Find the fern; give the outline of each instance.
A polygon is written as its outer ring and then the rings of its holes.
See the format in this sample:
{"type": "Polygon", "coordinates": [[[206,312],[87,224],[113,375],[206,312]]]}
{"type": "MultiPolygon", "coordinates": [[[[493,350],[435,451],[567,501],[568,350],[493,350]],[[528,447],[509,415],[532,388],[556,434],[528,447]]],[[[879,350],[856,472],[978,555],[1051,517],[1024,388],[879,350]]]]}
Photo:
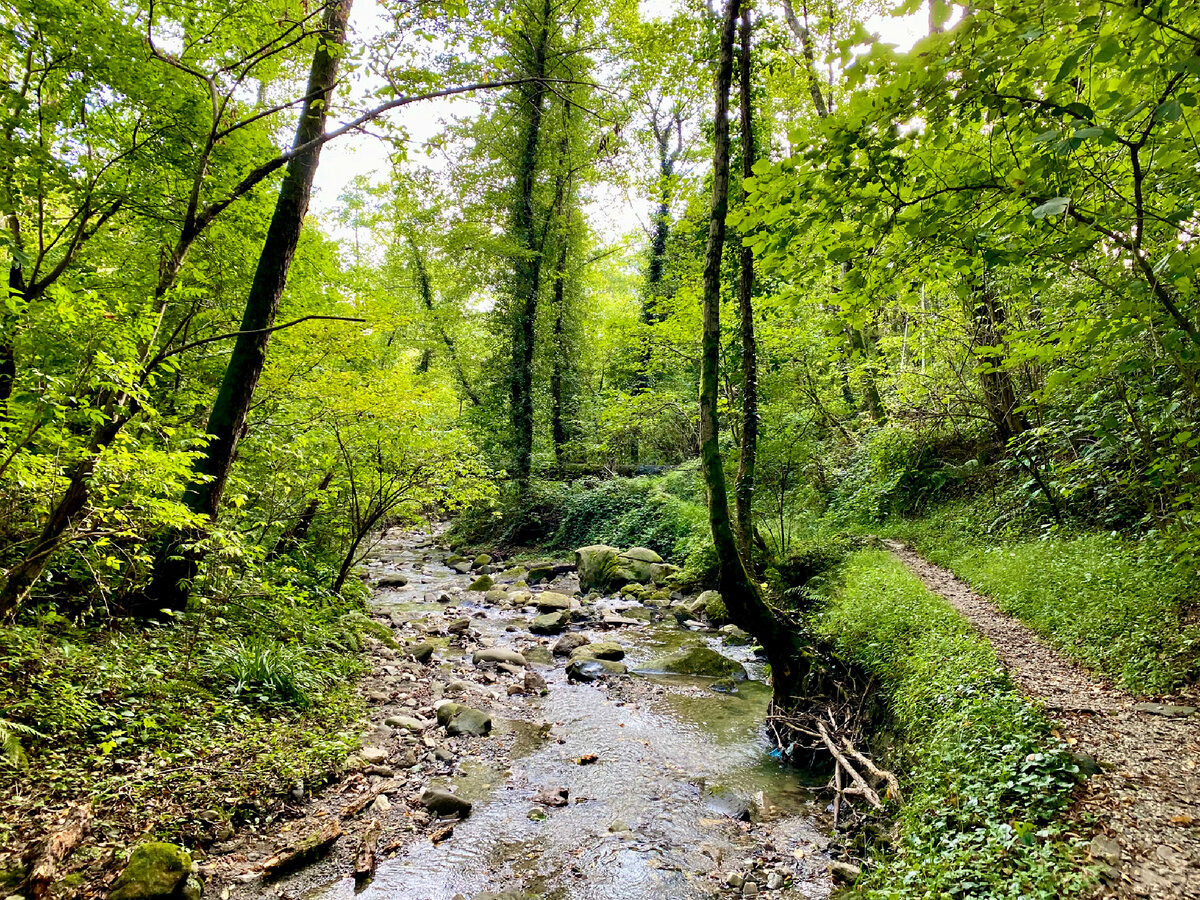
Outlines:
{"type": "Polygon", "coordinates": [[[26,754],[19,737],[45,737],[40,732],[27,725],[0,718],[0,757],[9,764],[16,767],[23,767],[27,761],[26,754]]]}

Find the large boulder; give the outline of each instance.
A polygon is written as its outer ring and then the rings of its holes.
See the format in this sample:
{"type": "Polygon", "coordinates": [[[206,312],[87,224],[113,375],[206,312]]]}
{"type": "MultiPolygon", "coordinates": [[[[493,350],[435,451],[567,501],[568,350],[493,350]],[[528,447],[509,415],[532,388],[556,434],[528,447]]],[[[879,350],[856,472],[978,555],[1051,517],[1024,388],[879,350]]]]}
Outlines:
{"type": "Polygon", "coordinates": [[[744,667],[736,661],[726,657],[704,645],[692,645],[655,660],[639,668],[639,671],[687,675],[716,678],[731,678],[737,681],[745,681],[748,676],[744,667]]]}
{"type": "Polygon", "coordinates": [[[473,736],[484,736],[491,732],[492,724],[490,716],[482,711],[462,704],[452,703],[445,703],[438,709],[437,714],[438,723],[452,736],[464,735],[473,736]]]}
{"type": "Polygon", "coordinates": [[[616,573],[619,551],[615,548],[605,545],[593,545],[576,549],[575,559],[581,590],[585,592],[595,590],[606,591],[616,573]]]}
{"type": "Polygon", "coordinates": [[[139,845],[133,852],[126,866],[114,884],[108,896],[109,900],[157,900],[176,896],[186,881],[191,870],[192,861],[189,853],[176,845],[162,842],[150,842],[139,845]]]}
{"type": "Polygon", "coordinates": [[[571,655],[574,650],[590,643],[589,638],[581,633],[577,632],[572,632],[563,635],[553,646],[552,653],[558,656],[566,656],[571,655]]]}

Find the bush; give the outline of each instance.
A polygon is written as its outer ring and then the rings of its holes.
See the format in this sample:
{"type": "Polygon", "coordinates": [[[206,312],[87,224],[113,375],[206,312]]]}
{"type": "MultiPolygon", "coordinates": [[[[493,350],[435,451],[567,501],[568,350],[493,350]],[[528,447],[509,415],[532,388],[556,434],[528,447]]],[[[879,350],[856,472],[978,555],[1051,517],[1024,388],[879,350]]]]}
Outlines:
{"type": "Polygon", "coordinates": [[[945,601],[929,592],[898,560],[886,552],[864,551],[850,555],[831,587],[814,627],[846,657],[875,676],[885,697],[899,743],[890,764],[908,773],[908,799],[900,814],[902,840],[885,853],[860,886],[869,898],[968,896],[975,898],[1057,898],[1079,894],[1085,887],[1074,858],[1081,851],[1069,839],[1057,815],[1067,807],[1079,771],[1038,710],[1020,696],[1000,666],[994,652],[945,601]]]}

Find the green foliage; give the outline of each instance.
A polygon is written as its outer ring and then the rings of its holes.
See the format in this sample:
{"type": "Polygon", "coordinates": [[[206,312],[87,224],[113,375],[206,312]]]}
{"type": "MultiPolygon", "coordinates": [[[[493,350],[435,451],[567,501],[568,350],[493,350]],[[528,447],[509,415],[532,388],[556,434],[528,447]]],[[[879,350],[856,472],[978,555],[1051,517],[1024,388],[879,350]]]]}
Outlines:
{"type": "Polygon", "coordinates": [[[247,696],[265,704],[277,703],[290,704],[302,709],[312,706],[312,692],[316,686],[303,663],[303,651],[261,638],[251,639],[239,639],[233,643],[213,650],[206,661],[207,676],[222,685],[235,697],[247,696]]]}
{"type": "Polygon", "coordinates": [[[1200,627],[1191,619],[1198,600],[1191,559],[1175,557],[1161,541],[1134,542],[1112,534],[1075,534],[1050,532],[1037,536],[991,528],[996,510],[983,501],[945,505],[922,520],[893,522],[893,531],[908,540],[932,561],[950,568],[979,591],[993,598],[1002,610],[1021,619],[1050,642],[1134,692],[1166,693],[1200,677],[1200,627]]]}
{"type": "Polygon", "coordinates": [[[871,898],[966,896],[978,898],[1055,898],[1081,895],[1085,883],[1077,868],[1082,850],[1072,842],[1058,816],[1068,805],[1079,772],[1062,745],[1051,737],[1046,718],[1016,692],[991,649],[946,602],[930,593],[890,553],[865,550],[851,555],[826,594],[827,602],[814,626],[848,658],[874,675],[885,696],[899,744],[893,766],[902,766],[909,776],[908,796],[900,815],[902,835],[859,886],[871,898]]]}

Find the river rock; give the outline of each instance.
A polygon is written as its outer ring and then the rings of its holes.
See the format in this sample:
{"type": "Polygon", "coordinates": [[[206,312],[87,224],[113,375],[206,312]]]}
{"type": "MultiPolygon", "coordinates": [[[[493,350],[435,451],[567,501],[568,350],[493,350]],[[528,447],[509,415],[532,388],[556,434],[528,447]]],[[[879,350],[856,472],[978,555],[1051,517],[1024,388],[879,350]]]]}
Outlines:
{"type": "Polygon", "coordinates": [[[620,644],[614,641],[600,641],[579,646],[570,653],[571,660],[588,658],[614,661],[622,660],[625,655],[625,650],[620,644]]]}
{"type": "Polygon", "coordinates": [[[532,671],[528,671],[524,674],[523,683],[523,688],[526,693],[542,695],[546,693],[548,689],[546,681],[539,673],[532,671]]]}
{"type": "Polygon", "coordinates": [[[492,578],[487,574],[483,574],[478,577],[468,586],[467,591],[486,592],[492,589],[494,582],[492,578]]]}
{"type": "Polygon", "coordinates": [[[722,655],[704,645],[693,645],[652,661],[639,670],[648,672],[677,674],[717,678],[731,678],[738,681],[744,681],[748,677],[745,669],[741,664],[722,655]]]}
{"type": "Polygon", "coordinates": [[[406,646],[403,651],[407,655],[419,663],[424,664],[428,663],[431,659],[435,649],[432,644],[422,642],[406,646]]]}
{"type": "Polygon", "coordinates": [[[388,717],[384,721],[386,725],[416,733],[424,731],[429,725],[422,720],[414,717],[401,715],[388,717]]]}
{"type": "Polygon", "coordinates": [[[109,900],[158,900],[175,896],[185,882],[191,870],[192,861],[189,852],[173,844],[162,842],[148,842],[140,845],[133,851],[127,864],[117,879],[108,895],[109,900]]]}
{"type": "Polygon", "coordinates": [[[576,649],[590,643],[589,638],[578,632],[573,632],[562,635],[553,646],[552,651],[553,655],[560,656],[569,656],[576,649]]]}
{"type": "Polygon", "coordinates": [[[369,746],[363,748],[359,751],[359,755],[366,763],[376,765],[384,763],[388,757],[387,752],[381,748],[369,746]]]}
{"type": "Polygon", "coordinates": [[[484,597],[484,601],[492,605],[506,605],[510,603],[511,599],[507,591],[498,588],[494,588],[485,592],[484,597]]]}
{"type": "Polygon", "coordinates": [[[466,618],[460,618],[451,622],[446,628],[447,632],[451,634],[464,634],[470,629],[470,619],[466,618]]]}
{"type": "Polygon", "coordinates": [[[538,645],[527,648],[521,652],[528,662],[545,665],[553,665],[555,661],[551,651],[545,647],[538,645]]]}
{"type": "Polygon", "coordinates": [[[407,586],[409,582],[409,578],[405,575],[401,573],[386,573],[379,578],[375,584],[379,587],[402,587],[407,586]]]}
{"type": "Polygon", "coordinates": [[[490,716],[482,711],[462,704],[452,703],[446,703],[439,707],[437,714],[438,723],[445,728],[448,734],[452,736],[474,736],[479,737],[487,735],[491,731],[492,723],[490,716]]]}
{"type": "Polygon", "coordinates": [[[624,664],[608,660],[587,658],[571,660],[566,669],[568,679],[572,681],[587,682],[593,682],[611,675],[621,675],[626,674],[628,670],[624,664]]]}
{"type": "Polygon", "coordinates": [[[542,612],[553,612],[565,610],[569,610],[571,606],[571,601],[569,597],[563,594],[551,591],[545,591],[536,596],[535,600],[538,610],[542,612]]]}
{"type": "Polygon", "coordinates": [[[445,686],[444,693],[449,694],[461,694],[470,691],[472,687],[470,683],[460,679],[452,681],[445,686]]]}
{"type": "Polygon", "coordinates": [[[531,620],[529,629],[533,634],[548,635],[556,634],[564,630],[569,620],[569,614],[564,611],[548,613],[538,616],[531,620]]]}
{"type": "Polygon", "coordinates": [[[581,588],[584,591],[607,589],[616,573],[618,549],[605,545],[593,545],[575,549],[575,560],[581,588]]]}
{"type": "Polygon", "coordinates": [[[471,562],[466,560],[460,560],[454,563],[448,565],[460,574],[468,574],[472,568],[471,562]]]}
{"type": "Polygon", "coordinates": [[[420,799],[423,806],[436,816],[464,818],[470,815],[472,808],[471,803],[443,788],[431,787],[423,792],[420,799]]]}
{"type": "Polygon", "coordinates": [[[473,563],[474,568],[479,568],[490,565],[492,561],[492,557],[487,554],[480,554],[474,558],[473,563]]]}
{"type": "Polygon", "coordinates": [[[511,606],[518,608],[528,605],[532,600],[532,595],[529,591],[523,590],[513,590],[508,593],[508,601],[511,606]]]}
{"type": "Polygon", "coordinates": [[[510,649],[498,647],[479,649],[472,654],[472,661],[475,665],[488,664],[508,663],[514,665],[527,666],[527,659],[522,654],[510,649]]]}
{"type": "Polygon", "coordinates": [[[536,584],[541,581],[550,581],[554,576],[554,566],[551,564],[537,564],[529,568],[526,579],[529,584],[536,584]]]}

